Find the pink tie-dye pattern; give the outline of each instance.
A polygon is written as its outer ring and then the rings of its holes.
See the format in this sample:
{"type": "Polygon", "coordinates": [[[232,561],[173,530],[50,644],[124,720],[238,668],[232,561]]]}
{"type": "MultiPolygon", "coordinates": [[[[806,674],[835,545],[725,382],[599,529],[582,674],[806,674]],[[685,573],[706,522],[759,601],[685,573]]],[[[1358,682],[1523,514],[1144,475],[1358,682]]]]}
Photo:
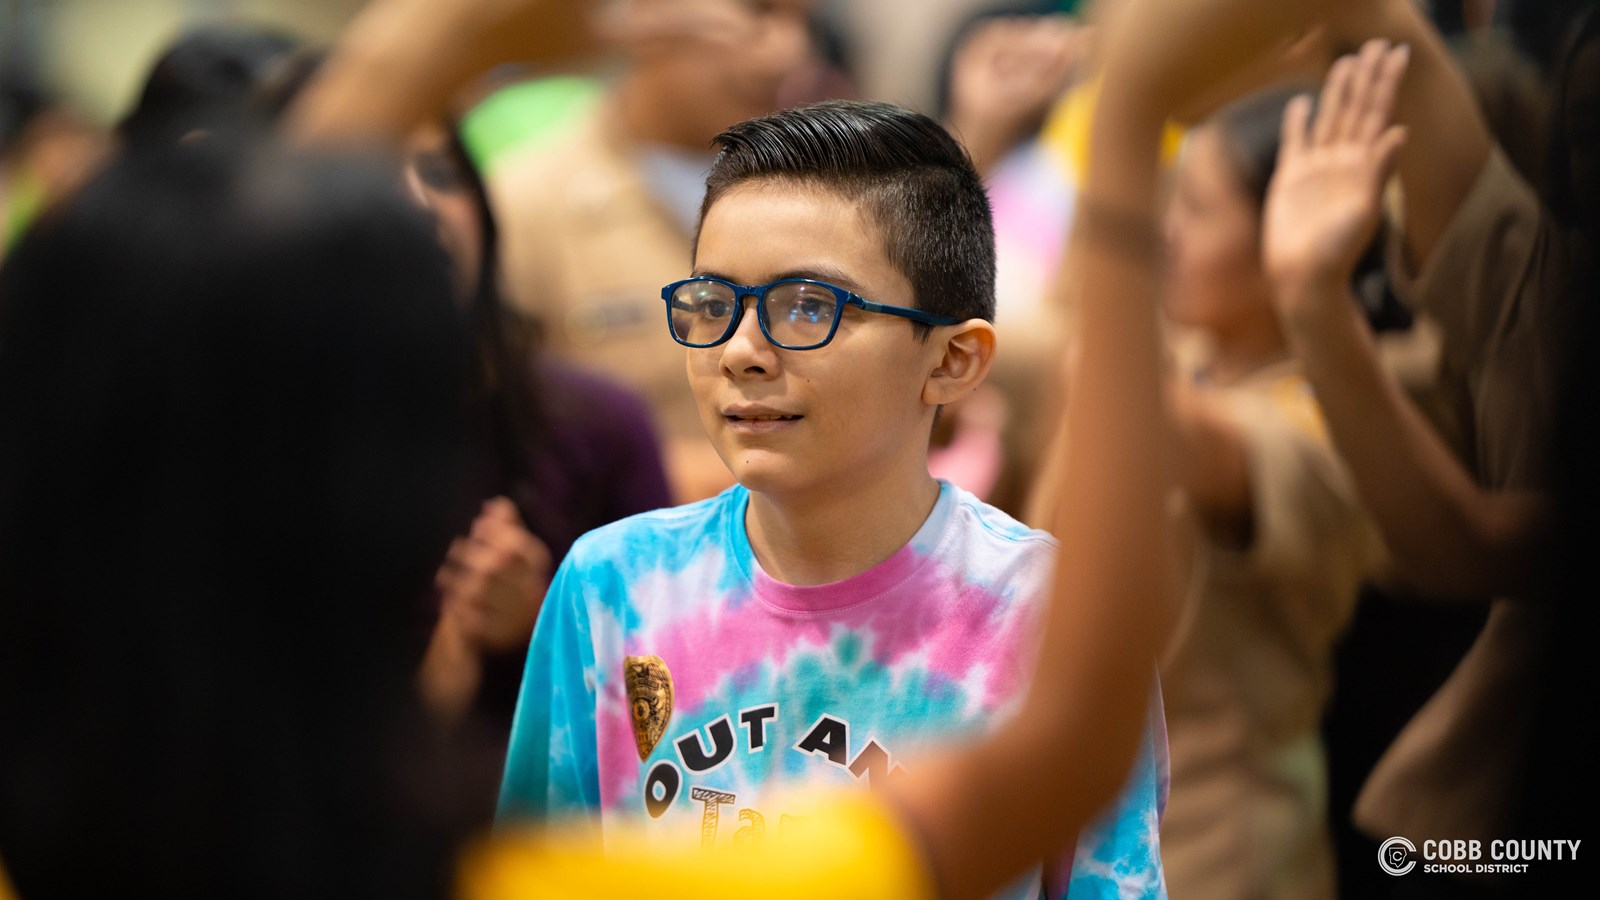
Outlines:
{"type": "Polygon", "coordinates": [[[639,783],[636,774],[644,770],[632,732],[630,709],[621,680],[617,679],[608,682],[597,699],[596,734],[601,808],[613,809],[635,798],[633,793],[639,783]]]}
{"type": "MultiPolygon", "coordinates": [[[[799,612],[762,601],[693,606],[684,614],[628,638],[626,654],[655,654],[667,661],[674,680],[674,716],[695,714],[707,697],[719,691],[729,674],[757,664],[781,671],[794,654],[824,651],[841,629],[863,635],[872,658],[890,669],[920,655],[927,671],[963,685],[974,663],[986,663],[981,696],[968,699],[975,708],[990,711],[1018,691],[1035,648],[1026,641],[1036,614],[1036,603],[1009,603],[984,588],[962,582],[958,570],[939,559],[913,559],[909,577],[894,585],[874,584],[875,589],[852,604],[821,613],[799,612]],[[888,587],[895,597],[877,603],[888,587]],[[954,595],[935,603],[932,599],[954,590],[954,595]],[[992,665],[998,659],[1009,661],[1007,665],[992,665]]],[[[632,801],[643,768],[638,762],[624,695],[613,679],[600,700],[597,718],[602,806],[609,808],[632,801]]],[[[885,566],[908,562],[892,558],[885,566]]]]}

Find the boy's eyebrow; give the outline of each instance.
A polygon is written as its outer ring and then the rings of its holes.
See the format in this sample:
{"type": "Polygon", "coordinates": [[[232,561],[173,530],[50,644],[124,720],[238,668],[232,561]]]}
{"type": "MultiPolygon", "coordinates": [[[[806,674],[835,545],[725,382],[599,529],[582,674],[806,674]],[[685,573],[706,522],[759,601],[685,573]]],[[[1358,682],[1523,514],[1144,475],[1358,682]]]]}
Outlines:
{"type": "MultiPolygon", "coordinates": [[[[769,283],[786,279],[800,278],[824,282],[857,294],[861,294],[861,286],[842,270],[827,265],[817,265],[789,269],[772,275],[758,283],[769,283]]],[[[714,277],[737,284],[743,283],[723,273],[714,270],[697,267],[693,272],[693,277],[714,277]]]]}

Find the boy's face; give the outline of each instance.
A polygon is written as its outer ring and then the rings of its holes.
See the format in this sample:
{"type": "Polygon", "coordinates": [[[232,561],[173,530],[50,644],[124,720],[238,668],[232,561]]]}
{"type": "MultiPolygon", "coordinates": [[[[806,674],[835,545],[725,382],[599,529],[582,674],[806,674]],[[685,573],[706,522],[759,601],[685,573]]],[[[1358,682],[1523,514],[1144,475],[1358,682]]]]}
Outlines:
{"type": "MultiPolygon", "coordinates": [[[[771,496],[803,491],[813,495],[842,492],[917,468],[926,473],[926,453],[933,406],[923,400],[924,385],[942,357],[937,341],[918,342],[908,321],[847,306],[831,343],[814,350],[795,351],[776,348],[761,333],[752,300],[748,300],[735,334],[720,346],[688,350],[687,371],[705,429],[724,462],[748,489],[771,496]]],[[[784,277],[806,277],[836,285],[872,301],[906,307],[915,306],[910,282],[887,261],[878,229],[864,220],[855,204],[827,190],[757,182],[737,186],[721,197],[705,215],[698,242],[695,274],[720,277],[741,285],[761,285],[784,277]]]]}

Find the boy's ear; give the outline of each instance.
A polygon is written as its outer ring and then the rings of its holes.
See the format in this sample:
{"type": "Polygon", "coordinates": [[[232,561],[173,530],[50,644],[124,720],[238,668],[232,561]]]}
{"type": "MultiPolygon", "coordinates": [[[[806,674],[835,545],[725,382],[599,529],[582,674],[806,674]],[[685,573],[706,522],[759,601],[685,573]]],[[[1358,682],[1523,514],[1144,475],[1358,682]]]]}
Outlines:
{"type": "Polygon", "coordinates": [[[936,406],[953,402],[966,396],[982,384],[993,362],[997,344],[996,330],[991,322],[974,318],[955,326],[936,329],[929,340],[930,348],[936,347],[941,356],[925,383],[922,395],[923,402],[936,406]]]}

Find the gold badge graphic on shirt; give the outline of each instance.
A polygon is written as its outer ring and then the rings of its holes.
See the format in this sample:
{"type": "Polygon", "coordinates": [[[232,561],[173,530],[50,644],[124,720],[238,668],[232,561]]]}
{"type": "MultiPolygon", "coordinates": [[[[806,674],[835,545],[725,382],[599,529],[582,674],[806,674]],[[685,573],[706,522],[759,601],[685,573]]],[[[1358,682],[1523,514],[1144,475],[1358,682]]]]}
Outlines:
{"type": "Polygon", "coordinates": [[[634,736],[641,761],[646,760],[665,732],[673,710],[673,685],[670,670],[659,656],[625,656],[625,680],[630,706],[634,736]]]}

